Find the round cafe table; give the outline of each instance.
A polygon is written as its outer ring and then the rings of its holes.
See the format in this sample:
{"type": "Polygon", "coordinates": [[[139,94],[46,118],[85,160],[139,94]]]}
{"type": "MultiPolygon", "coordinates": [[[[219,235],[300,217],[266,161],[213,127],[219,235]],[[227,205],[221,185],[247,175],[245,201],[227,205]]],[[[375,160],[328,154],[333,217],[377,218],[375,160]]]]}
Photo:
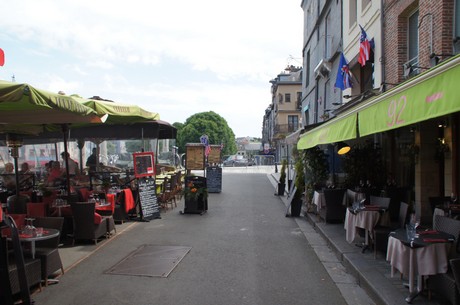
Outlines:
{"type": "MultiPolygon", "coordinates": [[[[19,238],[21,242],[25,242],[30,243],[30,250],[31,256],[34,260],[35,256],[35,242],[37,241],[49,239],[59,236],[60,232],[56,229],[47,228],[43,228],[43,232],[42,236],[38,236],[31,234],[26,234],[22,232],[19,232],[19,238]]],[[[11,236],[7,239],[11,240],[11,236]]]]}

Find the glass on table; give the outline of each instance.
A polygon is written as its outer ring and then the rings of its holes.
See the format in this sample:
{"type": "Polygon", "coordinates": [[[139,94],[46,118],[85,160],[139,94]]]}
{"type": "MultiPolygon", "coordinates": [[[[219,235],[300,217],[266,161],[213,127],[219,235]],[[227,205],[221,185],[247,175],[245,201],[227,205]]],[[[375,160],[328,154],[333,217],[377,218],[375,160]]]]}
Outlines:
{"type": "Polygon", "coordinates": [[[43,236],[44,229],[42,228],[44,227],[37,227],[36,230],[36,236],[39,237],[43,236]]]}
{"type": "Polygon", "coordinates": [[[25,218],[26,224],[24,227],[23,232],[23,234],[34,236],[35,236],[36,232],[36,228],[33,225],[34,218],[25,218]]]}

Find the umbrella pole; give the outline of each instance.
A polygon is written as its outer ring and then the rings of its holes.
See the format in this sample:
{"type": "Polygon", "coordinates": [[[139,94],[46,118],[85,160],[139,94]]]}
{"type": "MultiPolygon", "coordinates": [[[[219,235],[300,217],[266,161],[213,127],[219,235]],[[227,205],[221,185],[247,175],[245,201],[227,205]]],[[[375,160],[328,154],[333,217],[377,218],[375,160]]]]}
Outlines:
{"type": "Polygon", "coordinates": [[[69,168],[68,163],[69,165],[67,154],[68,156],[67,145],[68,137],[67,139],[68,125],[63,123],[62,128],[64,135],[64,147],[65,157],[64,159],[66,171],[67,190],[67,194],[70,198],[71,191],[70,184],[70,179],[69,168]]]}
{"type": "Polygon", "coordinates": [[[13,157],[14,163],[15,176],[16,188],[16,194],[18,197],[20,193],[19,186],[19,180],[18,161],[18,157],[19,153],[18,150],[18,146],[17,148],[16,146],[11,148],[11,156],[13,157]]]}
{"type": "Polygon", "coordinates": [[[84,147],[85,143],[86,142],[82,139],[78,139],[77,143],[78,145],[79,151],[80,167],[80,173],[83,173],[83,151],[82,151],[84,147]]]}

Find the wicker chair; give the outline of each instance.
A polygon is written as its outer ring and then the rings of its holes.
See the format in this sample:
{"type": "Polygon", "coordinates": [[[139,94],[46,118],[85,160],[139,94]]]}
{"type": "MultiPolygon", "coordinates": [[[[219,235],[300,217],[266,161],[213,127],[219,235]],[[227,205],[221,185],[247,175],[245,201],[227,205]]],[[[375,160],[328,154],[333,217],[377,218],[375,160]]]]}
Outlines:
{"type": "Polygon", "coordinates": [[[73,216],[73,245],[76,240],[92,240],[96,245],[99,238],[106,236],[107,232],[107,219],[101,217],[100,223],[95,223],[95,207],[94,203],[84,203],[79,202],[75,203],[71,203],[71,207],[73,216]]]}
{"type": "Polygon", "coordinates": [[[383,197],[373,196],[371,194],[370,199],[370,204],[372,205],[376,205],[381,207],[385,209],[388,209],[390,204],[391,198],[385,197],[383,197]]]}
{"type": "MultiPolygon", "coordinates": [[[[50,239],[39,241],[36,242],[36,257],[40,259],[41,263],[41,270],[42,280],[45,284],[45,286],[48,286],[48,278],[52,275],[58,270],[61,270],[61,273],[64,274],[64,270],[61,258],[58,249],[60,238],[58,235],[57,237],[50,239]]],[[[37,227],[50,228],[58,230],[62,232],[64,221],[64,217],[41,217],[35,219],[34,224],[37,227]]]]}
{"type": "Polygon", "coordinates": [[[377,255],[377,250],[380,250],[386,253],[387,249],[389,233],[394,230],[400,228],[404,228],[406,220],[408,208],[408,204],[403,202],[400,202],[398,222],[392,223],[390,227],[376,226],[373,231],[374,249],[374,259],[377,255]]]}
{"type": "MultiPolygon", "coordinates": [[[[2,262],[7,268],[6,272],[9,280],[10,291],[6,286],[0,286],[0,303],[15,301],[21,298],[30,298],[30,288],[38,286],[41,292],[41,276],[40,259],[24,259],[25,284],[27,284],[29,291],[21,291],[20,276],[16,260],[16,258],[22,256],[22,251],[20,246],[14,248],[14,243],[9,250],[5,237],[0,240],[1,244],[0,251],[4,251],[1,255],[2,262]]],[[[12,221],[10,226],[12,233],[14,229],[17,232],[16,222],[12,221]]]]}
{"type": "MultiPolygon", "coordinates": [[[[460,295],[458,290],[456,287],[456,283],[452,269],[450,267],[447,272],[448,273],[434,275],[429,277],[427,282],[430,296],[431,298],[431,292],[435,292],[435,294],[448,299],[453,304],[460,304],[460,295]]],[[[455,237],[454,247],[451,247],[451,251],[448,258],[453,259],[460,258],[459,251],[460,220],[456,220],[445,216],[436,215],[435,218],[434,229],[436,230],[445,232],[451,234],[455,237]]]]}
{"type": "Polygon", "coordinates": [[[29,196],[23,195],[12,195],[7,198],[7,207],[8,213],[13,214],[27,214],[27,204],[30,200],[29,196]]]}
{"type": "Polygon", "coordinates": [[[320,214],[326,223],[339,223],[344,221],[346,212],[346,205],[344,205],[344,196],[347,189],[324,189],[325,203],[326,201],[325,208],[320,211],[320,214]]]}
{"type": "Polygon", "coordinates": [[[460,294],[460,258],[455,258],[457,259],[451,259],[450,262],[450,266],[453,273],[454,278],[456,283],[457,288],[457,292],[459,292],[460,294]]]}
{"type": "Polygon", "coordinates": [[[130,210],[127,206],[127,200],[134,200],[133,198],[133,194],[131,190],[132,189],[123,189],[118,195],[118,196],[114,211],[113,216],[115,222],[119,222],[123,223],[125,221],[129,220],[129,214],[130,210]],[[126,198],[130,196],[130,199],[126,198]]]}

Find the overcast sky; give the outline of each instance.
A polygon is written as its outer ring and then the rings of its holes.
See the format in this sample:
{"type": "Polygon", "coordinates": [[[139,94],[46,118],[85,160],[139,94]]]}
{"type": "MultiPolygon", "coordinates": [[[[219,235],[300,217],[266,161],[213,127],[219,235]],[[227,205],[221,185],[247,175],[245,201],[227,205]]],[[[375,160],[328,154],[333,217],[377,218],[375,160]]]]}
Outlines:
{"type": "Polygon", "coordinates": [[[2,0],[0,4],[0,46],[5,54],[5,65],[0,68],[0,79],[11,81],[13,74],[17,83],[27,83],[38,88],[57,92],[62,90],[67,94],[78,94],[84,97],[98,96],[125,104],[136,104],[147,110],[159,113],[162,120],[172,123],[183,122],[196,112],[213,111],[225,118],[237,137],[252,136],[261,138],[262,120],[265,110],[271,102],[270,85],[269,81],[274,78],[289,64],[301,66],[303,15],[299,0],[236,0],[230,1],[208,0],[149,1],[87,0],[2,0]]]}

